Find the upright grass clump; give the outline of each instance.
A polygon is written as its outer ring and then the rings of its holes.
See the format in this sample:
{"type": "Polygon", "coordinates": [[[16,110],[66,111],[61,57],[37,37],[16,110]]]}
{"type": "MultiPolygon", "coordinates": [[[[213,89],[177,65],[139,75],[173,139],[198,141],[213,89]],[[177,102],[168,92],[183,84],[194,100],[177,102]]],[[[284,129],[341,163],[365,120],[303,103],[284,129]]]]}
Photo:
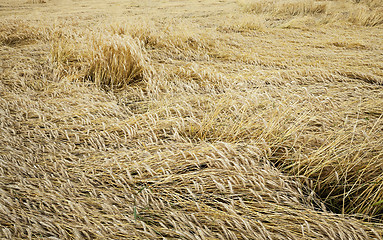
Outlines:
{"type": "Polygon", "coordinates": [[[294,16],[299,15],[314,14],[323,13],[326,11],[327,5],[326,3],[319,3],[312,0],[284,0],[278,1],[272,0],[266,1],[262,1],[256,0],[258,1],[247,1],[239,3],[244,7],[245,11],[256,13],[269,13],[273,15],[290,15],[294,16]]]}
{"type": "Polygon", "coordinates": [[[122,89],[128,85],[146,79],[150,76],[151,71],[148,63],[148,59],[143,48],[138,40],[136,40],[129,36],[112,35],[108,37],[100,37],[93,40],[90,51],[86,57],[89,62],[89,69],[87,70],[85,78],[89,79],[94,82],[97,86],[108,90],[113,89],[122,89]]]}
{"type": "Polygon", "coordinates": [[[323,19],[323,22],[332,23],[346,22],[361,26],[374,27],[383,24],[383,1],[379,0],[337,0],[329,3],[327,9],[326,14],[323,19]]]}
{"type": "Polygon", "coordinates": [[[352,0],[353,3],[361,3],[367,5],[367,6],[372,8],[379,7],[383,7],[383,1],[381,0],[352,0]]]}
{"type": "Polygon", "coordinates": [[[357,25],[372,27],[383,24],[383,2],[380,0],[346,0],[326,1],[304,0],[269,0],[265,1],[255,0],[242,0],[238,2],[242,7],[245,12],[250,12],[254,14],[259,14],[268,15],[274,18],[274,21],[278,21],[282,18],[290,18],[293,16],[312,16],[319,17],[323,23],[331,23],[348,22],[357,25]]]}
{"type": "Polygon", "coordinates": [[[46,1],[44,0],[29,0],[28,3],[36,4],[39,3],[46,3],[46,1]]]}
{"type": "Polygon", "coordinates": [[[348,18],[349,22],[360,25],[372,27],[383,24],[383,7],[374,8],[374,9],[369,8],[365,7],[356,7],[351,13],[348,18]]]}
{"type": "Polygon", "coordinates": [[[93,82],[96,86],[106,90],[123,90],[127,85],[148,79],[153,71],[149,64],[149,59],[140,41],[131,37],[130,35],[121,35],[105,33],[95,37],[92,32],[70,33],[64,30],[54,31],[51,38],[51,59],[56,77],[60,79],[66,78],[69,79],[89,81],[93,82]]]}
{"type": "Polygon", "coordinates": [[[294,16],[299,15],[316,14],[323,13],[326,11],[327,5],[326,3],[319,3],[312,0],[293,0],[288,1],[282,1],[277,3],[276,6],[276,13],[281,14],[293,15],[294,16]]]}

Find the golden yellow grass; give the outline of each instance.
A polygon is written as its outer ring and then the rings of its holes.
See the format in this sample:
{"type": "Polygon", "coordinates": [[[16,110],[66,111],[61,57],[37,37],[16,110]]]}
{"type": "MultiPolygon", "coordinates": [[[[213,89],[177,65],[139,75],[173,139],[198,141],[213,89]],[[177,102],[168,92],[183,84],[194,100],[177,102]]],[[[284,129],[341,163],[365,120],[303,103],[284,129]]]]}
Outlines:
{"type": "Polygon", "coordinates": [[[0,8],[0,238],[11,239],[381,239],[383,232],[383,44],[382,0],[351,1],[314,1],[308,0],[242,1],[118,1],[84,0],[8,1],[2,0],[0,8]]]}
{"type": "Polygon", "coordinates": [[[238,1],[245,11],[256,13],[261,13],[284,18],[288,18],[292,16],[315,16],[318,21],[325,22],[331,21],[332,22],[348,22],[359,25],[368,26],[372,26],[381,25],[383,22],[383,4],[381,0],[367,1],[355,1],[343,0],[331,1],[299,0],[270,0],[266,1],[254,0],[238,0],[238,1]]]}
{"type": "Polygon", "coordinates": [[[139,81],[143,81],[151,76],[151,71],[145,51],[141,45],[141,42],[129,36],[112,35],[100,36],[96,33],[80,40],[75,36],[64,36],[61,32],[52,32],[53,37],[51,49],[51,61],[55,66],[56,70],[61,69],[58,73],[58,78],[68,76],[75,74],[77,78],[81,78],[86,81],[94,82],[96,86],[100,87],[106,90],[121,90],[130,84],[139,81]]]}

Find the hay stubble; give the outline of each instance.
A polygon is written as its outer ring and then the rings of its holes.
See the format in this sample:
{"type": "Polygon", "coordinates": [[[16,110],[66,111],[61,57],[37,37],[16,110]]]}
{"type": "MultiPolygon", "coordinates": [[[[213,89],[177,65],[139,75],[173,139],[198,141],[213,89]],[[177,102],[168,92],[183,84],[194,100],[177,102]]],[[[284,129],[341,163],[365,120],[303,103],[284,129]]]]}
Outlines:
{"type": "Polygon", "coordinates": [[[352,16],[361,9],[382,7],[380,1],[271,1],[259,8],[257,1],[182,1],[182,5],[171,1],[138,1],[131,5],[121,1],[109,5],[101,1],[47,1],[43,4],[3,2],[10,13],[24,14],[24,21],[4,14],[0,34],[1,51],[0,114],[1,131],[0,158],[0,237],[11,239],[241,239],[381,239],[383,231],[381,225],[383,124],[382,65],[382,26],[377,12],[371,11],[352,16]],[[44,19],[37,18],[33,12],[25,13],[22,6],[44,13],[44,19]],[[353,9],[347,17],[341,13],[345,9],[353,9]],[[58,16],[58,9],[67,9],[66,13],[58,16]]]}

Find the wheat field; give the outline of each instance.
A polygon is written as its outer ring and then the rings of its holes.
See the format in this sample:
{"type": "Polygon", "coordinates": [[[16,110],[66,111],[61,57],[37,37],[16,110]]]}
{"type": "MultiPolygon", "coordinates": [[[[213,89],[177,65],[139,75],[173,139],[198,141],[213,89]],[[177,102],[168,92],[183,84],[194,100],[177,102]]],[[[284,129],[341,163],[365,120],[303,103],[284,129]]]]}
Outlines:
{"type": "Polygon", "coordinates": [[[0,0],[0,239],[285,239],[383,239],[383,0],[377,0],[146,0],[0,0]]]}

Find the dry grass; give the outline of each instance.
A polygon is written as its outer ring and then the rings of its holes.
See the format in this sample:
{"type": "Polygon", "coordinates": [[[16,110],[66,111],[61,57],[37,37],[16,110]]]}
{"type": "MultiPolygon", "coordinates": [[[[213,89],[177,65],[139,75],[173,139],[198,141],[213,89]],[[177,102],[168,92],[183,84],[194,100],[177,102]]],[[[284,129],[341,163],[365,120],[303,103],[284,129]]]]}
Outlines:
{"type": "Polygon", "coordinates": [[[44,0],[28,0],[27,3],[37,4],[40,3],[46,3],[46,1],[44,0]]]}
{"type": "Polygon", "coordinates": [[[9,20],[2,21],[0,27],[0,45],[6,45],[11,46],[31,43],[42,37],[42,32],[38,31],[41,30],[30,24],[24,20],[16,19],[7,19],[9,20]]]}
{"type": "Polygon", "coordinates": [[[326,10],[327,4],[322,2],[317,2],[313,0],[287,0],[279,1],[272,0],[268,1],[257,1],[241,2],[244,6],[246,11],[257,13],[272,13],[278,15],[294,15],[292,16],[298,15],[315,14],[324,13],[326,10]]]}
{"type": "Polygon", "coordinates": [[[95,83],[95,85],[106,90],[122,90],[131,84],[142,81],[148,80],[153,73],[144,49],[143,48],[140,41],[129,36],[122,36],[115,34],[111,35],[99,34],[98,35],[91,31],[84,34],[87,34],[81,38],[71,34],[65,36],[62,31],[53,29],[51,40],[51,61],[57,72],[58,78],[67,76],[75,75],[77,80],[87,80],[95,83]]]}
{"type": "Polygon", "coordinates": [[[246,1],[164,1],[110,2],[85,0],[81,1],[48,1],[44,4],[4,1],[0,29],[0,238],[9,239],[382,239],[383,159],[383,34],[380,16],[381,0],[339,1],[246,1]]]}
{"type": "Polygon", "coordinates": [[[383,4],[381,0],[371,1],[349,1],[345,0],[329,1],[299,0],[271,0],[267,1],[249,0],[238,0],[245,11],[260,14],[268,14],[275,17],[290,19],[293,16],[315,16],[319,22],[334,23],[347,22],[359,25],[368,26],[375,26],[383,24],[383,4]]]}
{"type": "Polygon", "coordinates": [[[112,36],[96,40],[92,43],[93,47],[90,57],[90,67],[86,76],[97,84],[95,85],[113,89],[116,88],[120,89],[125,87],[129,84],[149,78],[148,63],[139,42],[131,38],[116,36],[112,36]]]}

